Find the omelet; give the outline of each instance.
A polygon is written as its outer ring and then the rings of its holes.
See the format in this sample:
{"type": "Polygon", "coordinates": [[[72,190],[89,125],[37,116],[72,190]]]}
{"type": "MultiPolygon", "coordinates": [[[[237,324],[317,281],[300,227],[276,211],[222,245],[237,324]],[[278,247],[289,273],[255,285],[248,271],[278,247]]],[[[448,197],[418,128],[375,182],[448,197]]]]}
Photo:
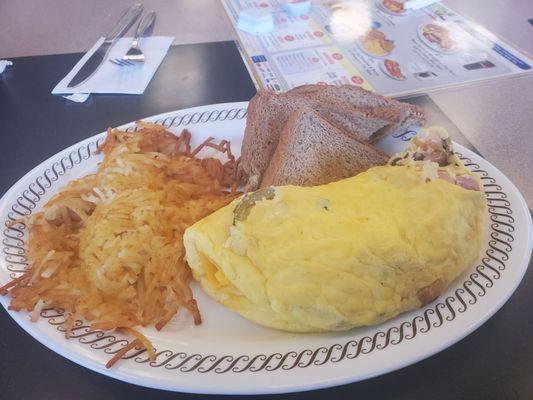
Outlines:
{"type": "MultiPolygon", "coordinates": [[[[183,236],[187,259],[195,278],[210,297],[254,322],[272,328],[294,332],[316,332],[346,330],[354,327],[378,324],[406,311],[418,308],[438,297],[446,287],[477,259],[484,235],[486,206],[484,193],[480,189],[468,188],[439,177],[445,168],[431,161],[418,161],[414,164],[375,167],[354,177],[316,187],[281,186],[268,188],[243,196],[189,227],[183,236]]],[[[454,164],[453,169],[465,168],[454,164]]]]}

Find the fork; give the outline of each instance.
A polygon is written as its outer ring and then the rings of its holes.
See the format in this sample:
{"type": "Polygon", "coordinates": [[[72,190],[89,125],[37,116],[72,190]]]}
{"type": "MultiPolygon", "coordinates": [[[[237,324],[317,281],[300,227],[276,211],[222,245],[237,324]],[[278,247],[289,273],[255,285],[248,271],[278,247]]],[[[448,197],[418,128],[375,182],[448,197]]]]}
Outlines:
{"type": "Polygon", "coordinates": [[[139,42],[141,38],[148,36],[153,28],[155,22],[156,16],[155,12],[151,10],[151,12],[144,16],[139,23],[136,30],[135,34],[134,39],[130,48],[127,52],[122,58],[110,59],[109,61],[117,65],[122,66],[129,66],[134,65],[137,63],[141,63],[145,61],[145,56],[139,46],[139,42]]]}

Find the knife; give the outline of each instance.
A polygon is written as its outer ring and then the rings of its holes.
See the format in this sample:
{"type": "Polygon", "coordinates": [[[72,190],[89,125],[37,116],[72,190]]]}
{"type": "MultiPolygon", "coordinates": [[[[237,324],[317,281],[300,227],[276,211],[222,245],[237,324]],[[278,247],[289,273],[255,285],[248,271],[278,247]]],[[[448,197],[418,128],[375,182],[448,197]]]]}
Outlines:
{"type": "Polygon", "coordinates": [[[100,46],[89,58],[68,84],[67,87],[72,88],[78,86],[88,80],[98,69],[105,59],[109,51],[118,38],[123,36],[141,15],[143,8],[140,3],[136,3],[127,10],[113,29],[105,37],[104,41],[100,46]]]}

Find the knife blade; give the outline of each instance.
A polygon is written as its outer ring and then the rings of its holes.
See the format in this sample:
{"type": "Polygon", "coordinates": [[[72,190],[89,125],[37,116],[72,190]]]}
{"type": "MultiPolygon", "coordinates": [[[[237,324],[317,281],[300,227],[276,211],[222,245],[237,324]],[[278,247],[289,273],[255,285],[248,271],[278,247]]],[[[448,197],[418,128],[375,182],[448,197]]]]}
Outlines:
{"type": "Polygon", "coordinates": [[[107,56],[109,51],[116,41],[118,39],[123,36],[141,15],[143,8],[140,3],[136,3],[127,10],[115,26],[105,37],[103,42],[95,52],[88,59],[67,85],[68,88],[72,88],[78,86],[88,80],[99,68],[107,56]]]}

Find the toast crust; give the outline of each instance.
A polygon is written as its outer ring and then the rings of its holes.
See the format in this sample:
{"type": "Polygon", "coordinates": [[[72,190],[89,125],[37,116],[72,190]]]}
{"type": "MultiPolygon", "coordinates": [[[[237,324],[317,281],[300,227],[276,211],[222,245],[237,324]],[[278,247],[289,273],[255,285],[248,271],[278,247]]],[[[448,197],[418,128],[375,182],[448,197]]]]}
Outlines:
{"type": "Polygon", "coordinates": [[[357,139],[332,125],[315,111],[311,109],[300,109],[292,113],[280,136],[278,145],[261,182],[261,187],[291,184],[305,186],[312,186],[332,182],[355,175],[373,166],[386,164],[389,156],[370,144],[357,139]],[[305,126],[311,122],[311,126],[305,126]]]}
{"type": "Polygon", "coordinates": [[[245,190],[254,190],[265,180],[264,175],[268,168],[279,144],[281,135],[291,116],[297,111],[313,109],[324,119],[340,131],[355,139],[373,143],[394,132],[401,131],[414,124],[423,124],[425,120],[423,111],[420,107],[390,99],[356,86],[348,85],[337,86],[331,85],[304,85],[278,95],[263,89],[259,90],[249,103],[247,120],[241,152],[241,159],[238,169],[238,175],[245,184],[245,190]]]}

